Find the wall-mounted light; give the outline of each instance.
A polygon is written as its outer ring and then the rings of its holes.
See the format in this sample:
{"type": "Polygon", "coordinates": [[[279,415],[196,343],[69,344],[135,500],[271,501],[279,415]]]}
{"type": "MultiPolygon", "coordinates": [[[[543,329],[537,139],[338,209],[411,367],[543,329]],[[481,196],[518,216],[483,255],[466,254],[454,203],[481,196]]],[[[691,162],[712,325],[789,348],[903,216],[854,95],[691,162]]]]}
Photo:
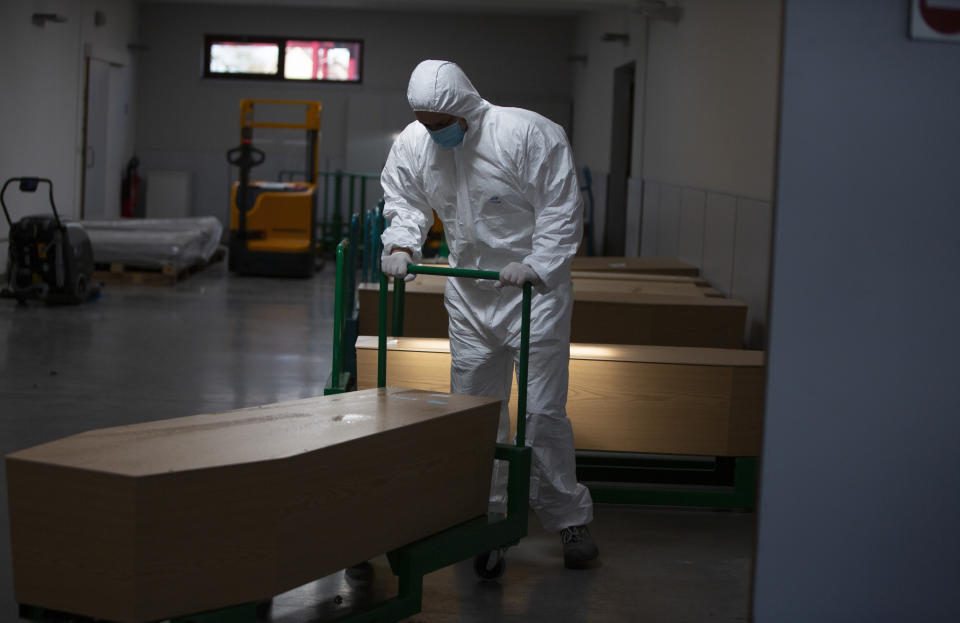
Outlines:
{"type": "Polygon", "coordinates": [[[608,32],[603,34],[601,40],[605,42],[610,42],[619,41],[626,45],[628,44],[630,38],[629,33],[618,33],[608,32]]]}
{"type": "Polygon", "coordinates": [[[37,26],[42,27],[48,22],[61,23],[67,21],[65,16],[53,13],[33,13],[31,19],[32,23],[37,26]]]}

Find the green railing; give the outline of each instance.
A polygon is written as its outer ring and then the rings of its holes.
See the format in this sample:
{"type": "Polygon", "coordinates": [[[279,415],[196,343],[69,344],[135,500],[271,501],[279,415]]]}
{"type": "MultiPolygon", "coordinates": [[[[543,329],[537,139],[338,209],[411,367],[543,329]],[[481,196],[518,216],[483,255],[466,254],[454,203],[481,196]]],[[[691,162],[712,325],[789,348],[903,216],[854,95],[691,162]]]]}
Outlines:
{"type": "Polygon", "coordinates": [[[363,222],[367,213],[367,182],[380,179],[378,174],[335,171],[322,171],[319,175],[323,180],[322,218],[318,219],[320,228],[320,240],[325,248],[333,248],[345,235],[353,215],[359,215],[363,222]],[[346,186],[346,202],[344,197],[346,186]]]}
{"type": "MultiPolygon", "coordinates": [[[[375,283],[379,281],[380,263],[383,246],[380,237],[386,227],[385,220],[383,216],[384,201],[382,198],[378,203],[376,209],[369,210],[364,216],[362,223],[364,244],[362,246],[362,259],[361,280],[365,283],[375,283]]],[[[448,257],[449,251],[444,235],[440,241],[440,246],[438,257],[448,257]]]]}
{"type": "Polygon", "coordinates": [[[324,389],[324,395],[342,393],[352,387],[356,377],[356,367],[354,346],[356,338],[356,296],[357,274],[357,250],[360,242],[361,230],[359,215],[353,215],[350,222],[349,237],[341,240],[336,249],[336,277],[334,293],[334,308],[333,347],[331,371],[324,389]]]}
{"type": "Polygon", "coordinates": [[[378,210],[369,210],[365,215],[353,214],[350,220],[349,237],[341,240],[336,249],[336,274],[334,304],[334,327],[333,352],[331,373],[324,388],[325,395],[347,391],[356,380],[355,344],[357,322],[356,295],[359,270],[361,280],[367,281],[380,271],[380,253],[382,246],[380,235],[385,227],[381,212],[383,201],[379,201],[378,210]],[[362,263],[358,268],[358,257],[362,263]]]}
{"type": "Polygon", "coordinates": [[[353,247],[348,239],[343,239],[337,247],[336,252],[336,278],[334,296],[333,346],[331,372],[324,390],[324,395],[336,394],[346,391],[350,384],[351,374],[345,369],[346,321],[352,310],[350,287],[350,263],[349,258],[353,247]]]}
{"type": "Polygon", "coordinates": [[[385,228],[385,220],[382,214],[384,200],[380,199],[376,210],[369,210],[365,215],[362,228],[364,240],[362,261],[361,276],[362,281],[366,283],[375,281],[379,278],[380,260],[382,249],[382,243],[380,237],[385,228]]]}

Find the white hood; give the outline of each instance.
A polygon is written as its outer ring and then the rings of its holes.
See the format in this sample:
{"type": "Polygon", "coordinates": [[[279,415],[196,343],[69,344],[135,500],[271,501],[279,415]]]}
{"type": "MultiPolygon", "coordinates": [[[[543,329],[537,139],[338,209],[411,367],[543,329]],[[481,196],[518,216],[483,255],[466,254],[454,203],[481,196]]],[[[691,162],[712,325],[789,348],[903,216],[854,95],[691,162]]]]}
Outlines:
{"type": "Polygon", "coordinates": [[[412,110],[449,114],[465,118],[469,125],[479,121],[490,104],[482,98],[463,71],[453,62],[437,60],[424,60],[416,67],[411,76],[407,92],[407,98],[412,110]]]}

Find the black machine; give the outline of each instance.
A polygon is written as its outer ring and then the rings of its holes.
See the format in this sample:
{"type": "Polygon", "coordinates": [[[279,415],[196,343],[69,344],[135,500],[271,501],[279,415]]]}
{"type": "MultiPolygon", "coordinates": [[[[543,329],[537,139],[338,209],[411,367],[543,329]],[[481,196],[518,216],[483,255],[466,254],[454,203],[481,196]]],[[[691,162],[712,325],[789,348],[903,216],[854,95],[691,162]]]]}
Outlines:
{"type": "Polygon", "coordinates": [[[38,299],[48,303],[81,303],[99,294],[100,286],[92,280],[94,265],[92,246],[88,235],[79,223],[61,220],[55,207],[52,180],[35,177],[15,177],[7,180],[0,191],[0,204],[10,228],[8,256],[8,285],[0,293],[0,297],[17,299],[22,305],[28,299],[38,299]],[[24,217],[15,223],[11,220],[4,198],[7,188],[17,181],[21,192],[35,192],[41,183],[48,184],[50,204],[54,215],[33,215],[24,217]]]}

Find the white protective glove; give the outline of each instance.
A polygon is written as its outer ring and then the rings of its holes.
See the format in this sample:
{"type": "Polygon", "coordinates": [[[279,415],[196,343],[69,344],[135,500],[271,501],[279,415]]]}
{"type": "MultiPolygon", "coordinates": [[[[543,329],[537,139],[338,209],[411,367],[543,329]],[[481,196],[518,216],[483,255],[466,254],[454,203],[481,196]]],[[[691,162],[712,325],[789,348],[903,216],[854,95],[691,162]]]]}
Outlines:
{"type": "Polygon", "coordinates": [[[511,262],[500,271],[500,280],[495,283],[496,287],[501,288],[505,286],[511,286],[522,287],[524,283],[528,281],[535,285],[541,284],[541,280],[535,271],[526,264],[518,262],[511,262]]]}
{"type": "Polygon", "coordinates": [[[405,251],[394,250],[390,255],[382,255],[381,260],[381,268],[382,272],[391,277],[398,278],[402,278],[408,282],[416,278],[416,275],[408,273],[407,266],[413,263],[411,255],[405,251]]]}

